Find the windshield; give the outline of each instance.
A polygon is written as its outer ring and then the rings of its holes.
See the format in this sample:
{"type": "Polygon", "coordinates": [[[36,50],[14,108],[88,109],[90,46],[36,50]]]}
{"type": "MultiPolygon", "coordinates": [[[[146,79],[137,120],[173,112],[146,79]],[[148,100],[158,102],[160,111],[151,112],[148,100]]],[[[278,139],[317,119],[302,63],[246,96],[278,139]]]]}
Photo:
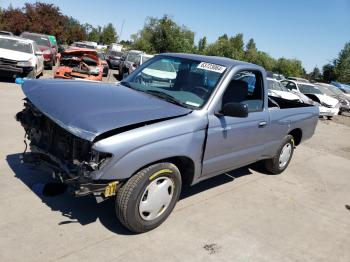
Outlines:
{"type": "Polygon", "coordinates": [[[122,84],[134,89],[155,95],[170,102],[176,103],[182,106],[196,109],[201,107],[206,103],[221,77],[226,69],[226,67],[218,65],[207,63],[186,59],[171,57],[158,57],[153,59],[153,61],[146,66],[142,66],[128,77],[122,84]]]}
{"type": "Polygon", "coordinates": [[[336,94],[339,95],[343,95],[344,94],[341,90],[334,86],[330,85],[331,86],[327,86],[329,90],[330,90],[336,94]]]}
{"type": "Polygon", "coordinates": [[[120,57],[124,54],[122,52],[114,51],[109,51],[109,55],[119,57],[120,57]]]}
{"type": "Polygon", "coordinates": [[[267,80],[268,82],[268,89],[272,90],[281,91],[288,91],[283,85],[283,84],[277,81],[271,80],[267,80]]]}
{"type": "Polygon", "coordinates": [[[25,34],[21,36],[24,38],[30,39],[36,42],[37,44],[38,45],[50,47],[49,39],[48,38],[35,35],[33,35],[25,34]]]}
{"type": "Polygon", "coordinates": [[[318,86],[317,86],[321,92],[327,95],[332,96],[336,95],[332,90],[327,87],[325,87],[320,85],[318,86]]]}
{"type": "Polygon", "coordinates": [[[139,56],[139,54],[133,53],[129,53],[127,59],[127,61],[129,61],[133,63],[137,62],[137,60],[139,56]]]}
{"type": "Polygon", "coordinates": [[[301,93],[308,94],[323,94],[317,87],[309,85],[298,84],[299,89],[301,93]]]}
{"type": "Polygon", "coordinates": [[[12,39],[0,38],[0,48],[16,51],[21,52],[32,54],[33,53],[32,46],[30,43],[26,43],[24,42],[12,39]]]}

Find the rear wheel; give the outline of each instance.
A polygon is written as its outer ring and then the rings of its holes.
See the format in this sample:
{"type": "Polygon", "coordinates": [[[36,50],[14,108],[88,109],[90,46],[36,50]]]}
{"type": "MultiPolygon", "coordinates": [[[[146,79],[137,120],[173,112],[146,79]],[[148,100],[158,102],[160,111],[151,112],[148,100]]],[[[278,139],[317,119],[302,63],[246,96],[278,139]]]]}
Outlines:
{"type": "Polygon", "coordinates": [[[330,120],[334,117],[331,116],[327,116],[327,119],[330,120]]]}
{"type": "Polygon", "coordinates": [[[285,170],[288,166],[291,160],[294,150],[294,140],[292,136],[291,135],[287,135],[283,140],[283,141],[276,154],[273,158],[265,160],[265,165],[267,170],[273,174],[279,174],[285,170]]]}
{"type": "Polygon", "coordinates": [[[138,233],[146,232],[157,227],[165,221],[172,211],[175,206],[181,191],[181,175],[178,169],[174,164],[165,162],[152,165],[140,171],[128,180],[125,185],[121,188],[119,190],[116,197],[116,214],[120,222],[131,231],[138,233]]]}

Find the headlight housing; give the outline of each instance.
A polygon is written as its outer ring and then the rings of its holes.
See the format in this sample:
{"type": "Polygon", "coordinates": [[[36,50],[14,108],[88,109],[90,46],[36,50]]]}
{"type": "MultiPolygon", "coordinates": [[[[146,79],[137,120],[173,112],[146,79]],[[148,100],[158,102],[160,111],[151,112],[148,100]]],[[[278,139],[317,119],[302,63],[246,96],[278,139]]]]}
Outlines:
{"type": "Polygon", "coordinates": [[[20,67],[33,67],[34,65],[34,59],[31,59],[27,61],[21,61],[17,62],[17,66],[20,67]]]}
{"type": "Polygon", "coordinates": [[[332,108],[332,106],[324,102],[321,102],[321,105],[328,108],[332,108]]]}

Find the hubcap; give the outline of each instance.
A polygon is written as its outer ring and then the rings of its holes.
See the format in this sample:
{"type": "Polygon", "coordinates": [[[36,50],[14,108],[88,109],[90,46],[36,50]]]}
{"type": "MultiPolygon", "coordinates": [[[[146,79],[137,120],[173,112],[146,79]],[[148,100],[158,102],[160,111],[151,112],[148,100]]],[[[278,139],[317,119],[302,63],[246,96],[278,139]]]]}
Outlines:
{"type": "Polygon", "coordinates": [[[153,220],[157,218],[165,212],[169,205],[173,197],[174,191],[175,186],[173,180],[167,177],[159,177],[151,182],[147,187],[144,192],[141,198],[139,206],[139,211],[140,215],[143,219],[148,221],[153,220]]]}
{"type": "Polygon", "coordinates": [[[292,145],[289,143],[287,143],[282,149],[280,154],[279,161],[279,168],[284,168],[288,162],[290,158],[292,150],[292,145]]]}

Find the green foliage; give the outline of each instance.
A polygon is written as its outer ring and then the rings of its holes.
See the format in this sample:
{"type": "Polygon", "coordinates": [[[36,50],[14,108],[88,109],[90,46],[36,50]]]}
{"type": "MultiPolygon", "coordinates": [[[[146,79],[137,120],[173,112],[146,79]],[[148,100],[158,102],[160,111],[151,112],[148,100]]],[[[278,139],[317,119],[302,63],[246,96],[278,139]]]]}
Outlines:
{"type": "Polygon", "coordinates": [[[336,77],[334,65],[333,65],[329,63],[325,65],[324,65],[322,69],[323,73],[323,81],[328,82],[330,82],[336,80],[336,77]]]}
{"type": "Polygon", "coordinates": [[[199,54],[203,54],[207,46],[207,40],[205,36],[199,40],[198,45],[198,52],[199,54]]]}
{"type": "Polygon", "coordinates": [[[219,56],[227,57],[230,58],[238,60],[242,60],[244,53],[243,46],[244,48],[243,36],[242,34],[238,34],[235,36],[230,38],[225,34],[221,36],[220,36],[216,42],[212,44],[209,45],[204,53],[208,55],[219,56]]]}
{"type": "Polygon", "coordinates": [[[151,17],[147,18],[146,22],[143,29],[136,34],[132,35],[133,44],[131,48],[142,50],[151,53],[178,52],[194,52],[194,33],[186,28],[187,27],[177,25],[169,16],[166,15],[159,19],[151,17]]]}
{"type": "Polygon", "coordinates": [[[117,34],[115,29],[111,23],[109,23],[104,27],[103,27],[100,38],[102,43],[107,44],[115,43],[117,40],[117,34]]]}
{"type": "Polygon", "coordinates": [[[337,81],[341,82],[346,83],[350,82],[350,42],[348,42],[340,52],[334,62],[334,69],[337,80],[337,81]]]}
{"type": "Polygon", "coordinates": [[[273,69],[274,72],[282,74],[286,76],[294,76],[299,77],[303,75],[303,68],[301,63],[302,62],[296,59],[292,59],[280,58],[276,61],[275,67],[273,69]]]}
{"type": "Polygon", "coordinates": [[[311,79],[317,81],[321,81],[322,79],[322,75],[319,68],[317,67],[315,67],[311,73],[310,76],[311,79]]]}

